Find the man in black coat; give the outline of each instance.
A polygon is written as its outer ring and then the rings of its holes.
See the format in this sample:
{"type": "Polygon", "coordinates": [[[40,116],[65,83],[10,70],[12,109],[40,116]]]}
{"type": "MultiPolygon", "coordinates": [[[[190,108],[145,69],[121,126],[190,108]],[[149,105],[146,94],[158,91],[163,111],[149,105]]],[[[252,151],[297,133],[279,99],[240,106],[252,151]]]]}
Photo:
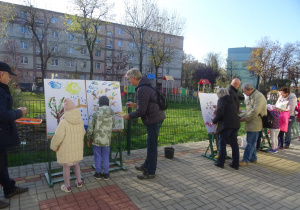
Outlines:
{"type": "Polygon", "coordinates": [[[238,93],[238,88],[239,88],[241,83],[240,79],[236,78],[232,80],[231,84],[227,89],[233,102],[235,103],[238,111],[239,111],[240,104],[240,100],[244,100],[244,96],[239,96],[238,93]]]}
{"type": "MultiPolygon", "coordinates": [[[[7,156],[6,152],[6,148],[19,145],[19,139],[16,126],[15,121],[20,118],[26,114],[27,109],[24,107],[14,110],[12,109],[13,103],[8,84],[10,80],[10,75],[17,76],[12,71],[10,67],[5,62],[0,62],[0,137],[1,135],[0,142],[0,184],[2,185],[5,197],[6,198],[10,198],[15,195],[28,191],[28,188],[22,188],[15,186],[15,181],[9,177],[8,170],[7,156]]],[[[10,205],[6,202],[0,200],[0,208],[4,208],[10,205]]]]}
{"type": "Polygon", "coordinates": [[[159,108],[156,90],[151,87],[151,81],[146,77],[142,77],[141,72],[137,69],[131,69],[125,74],[131,84],[135,86],[137,103],[128,102],[126,107],[137,107],[136,111],[130,113],[124,116],[124,119],[135,119],[141,117],[143,123],[147,128],[147,155],[144,163],[140,166],[136,166],[135,168],[140,171],[143,171],[143,174],[136,176],[140,179],[146,179],[155,178],[155,175],[157,163],[157,154],[158,136],[159,130],[163,122],[166,117],[164,112],[159,108]]]}

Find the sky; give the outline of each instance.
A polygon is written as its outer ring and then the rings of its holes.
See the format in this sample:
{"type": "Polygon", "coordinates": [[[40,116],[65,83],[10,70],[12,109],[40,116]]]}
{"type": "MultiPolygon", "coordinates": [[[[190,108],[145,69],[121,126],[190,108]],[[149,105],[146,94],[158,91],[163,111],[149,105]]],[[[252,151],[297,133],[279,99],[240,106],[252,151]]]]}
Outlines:
{"type": "MultiPolygon", "coordinates": [[[[159,7],[171,11],[176,11],[180,16],[186,20],[186,27],[183,34],[184,38],[184,52],[195,57],[196,60],[203,62],[206,55],[211,52],[220,54],[224,61],[227,57],[228,48],[243,47],[255,47],[257,42],[264,37],[268,37],[273,41],[278,41],[282,46],[287,43],[294,43],[300,40],[300,0],[157,0],[159,7]]],[[[68,6],[72,0],[33,0],[35,7],[66,13],[68,10],[68,6]]],[[[119,15],[122,11],[122,0],[110,0],[115,2],[115,10],[119,15]]],[[[24,4],[22,0],[0,0],[2,1],[20,4],[24,4]]]]}

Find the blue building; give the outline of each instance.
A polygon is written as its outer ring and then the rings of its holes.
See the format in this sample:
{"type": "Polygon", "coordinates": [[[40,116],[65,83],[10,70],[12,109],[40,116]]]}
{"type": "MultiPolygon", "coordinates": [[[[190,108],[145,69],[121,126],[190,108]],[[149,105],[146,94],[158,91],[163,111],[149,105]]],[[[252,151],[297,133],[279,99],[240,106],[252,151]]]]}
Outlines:
{"type": "Polygon", "coordinates": [[[246,83],[251,83],[254,87],[256,84],[257,80],[256,76],[252,75],[254,74],[248,70],[247,66],[247,62],[251,59],[251,52],[257,48],[244,47],[240,47],[238,48],[228,48],[228,55],[227,70],[227,74],[230,75],[230,74],[238,76],[243,84],[246,83]]]}

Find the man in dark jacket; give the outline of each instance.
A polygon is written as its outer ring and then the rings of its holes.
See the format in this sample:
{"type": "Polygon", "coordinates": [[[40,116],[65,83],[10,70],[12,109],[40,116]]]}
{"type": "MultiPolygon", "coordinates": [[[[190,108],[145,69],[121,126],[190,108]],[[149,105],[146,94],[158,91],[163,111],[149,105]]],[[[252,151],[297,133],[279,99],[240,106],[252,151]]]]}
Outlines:
{"type": "Polygon", "coordinates": [[[226,155],[226,144],[230,144],[232,151],[232,162],[229,166],[237,170],[238,170],[239,166],[239,149],[237,139],[238,131],[240,127],[240,121],[238,116],[238,112],[234,103],[229,95],[228,91],[224,88],[219,88],[217,91],[217,95],[219,99],[217,103],[217,110],[215,118],[212,121],[214,125],[218,123],[219,141],[219,155],[218,160],[215,164],[217,167],[224,168],[224,164],[226,155]]]}
{"type": "Polygon", "coordinates": [[[137,107],[136,111],[135,111],[124,116],[124,119],[133,119],[141,117],[143,123],[147,128],[147,155],[144,164],[135,167],[138,171],[143,171],[143,174],[136,176],[140,179],[146,179],[155,178],[155,175],[157,163],[157,152],[158,136],[159,130],[163,122],[166,117],[164,112],[159,108],[156,91],[151,87],[151,81],[146,77],[142,77],[141,72],[137,69],[131,69],[125,74],[131,84],[135,86],[137,103],[128,102],[127,105],[129,107],[137,107]]]}
{"type": "MultiPolygon", "coordinates": [[[[15,195],[28,191],[28,188],[22,188],[15,186],[15,181],[9,178],[8,170],[7,165],[8,167],[7,159],[6,148],[13,146],[17,146],[19,143],[19,138],[17,132],[17,127],[14,121],[20,118],[26,114],[27,109],[24,107],[14,110],[12,108],[13,103],[11,95],[9,89],[8,84],[10,80],[10,75],[17,76],[12,71],[10,67],[4,62],[0,62],[0,137],[1,135],[0,142],[0,183],[3,187],[5,198],[10,198],[15,195]]],[[[0,208],[4,208],[10,205],[6,202],[0,200],[0,208]]]]}
{"type": "Polygon", "coordinates": [[[239,88],[241,83],[240,79],[236,78],[232,80],[231,84],[227,89],[233,102],[235,103],[238,111],[239,111],[240,104],[240,100],[244,100],[244,96],[239,96],[238,93],[238,88],[239,88]]]}

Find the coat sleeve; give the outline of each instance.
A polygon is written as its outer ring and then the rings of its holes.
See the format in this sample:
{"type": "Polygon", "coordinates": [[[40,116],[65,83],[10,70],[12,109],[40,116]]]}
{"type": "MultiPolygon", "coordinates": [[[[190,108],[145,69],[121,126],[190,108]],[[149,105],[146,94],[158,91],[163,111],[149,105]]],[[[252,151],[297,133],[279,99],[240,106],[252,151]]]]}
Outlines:
{"type": "Polygon", "coordinates": [[[3,123],[12,122],[22,117],[22,111],[18,109],[14,110],[8,110],[6,104],[7,106],[7,95],[5,91],[1,88],[0,89],[0,122],[3,123]]]}
{"type": "Polygon", "coordinates": [[[150,87],[141,87],[137,89],[138,93],[137,102],[137,107],[136,111],[129,114],[130,118],[133,119],[141,117],[145,115],[147,110],[148,105],[150,100],[150,96],[149,91],[150,87]]]}
{"type": "Polygon", "coordinates": [[[87,133],[87,139],[88,141],[92,141],[95,123],[96,118],[96,114],[95,112],[92,116],[92,120],[90,122],[88,126],[87,133]]]}
{"type": "Polygon", "coordinates": [[[217,105],[217,110],[216,117],[211,121],[215,124],[220,121],[221,121],[224,116],[225,112],[226,104],[228,104],[223,101],[219,99],[217,105]]]}
{"type": "Polygon", "coordinates": [[[56,131],[51,141],[50,148],[54,151],[56,151],[59,147],[63,141],[65,137],[65,125],[64,121],[61,121],[57,127],[56,131]]]}
{"type": "Polygon", "coordinates": [[[245,117],[246,122],[252,121],[256,116],[258,116],[263,108],[263,106],[267,106],[266,105],[264,102],[265,99],[263,95],[261,94],[257,95],[255,95],[253,99],[254,99],[254,102],[252,102],[252,106],[246,114],[245,117]]]}

